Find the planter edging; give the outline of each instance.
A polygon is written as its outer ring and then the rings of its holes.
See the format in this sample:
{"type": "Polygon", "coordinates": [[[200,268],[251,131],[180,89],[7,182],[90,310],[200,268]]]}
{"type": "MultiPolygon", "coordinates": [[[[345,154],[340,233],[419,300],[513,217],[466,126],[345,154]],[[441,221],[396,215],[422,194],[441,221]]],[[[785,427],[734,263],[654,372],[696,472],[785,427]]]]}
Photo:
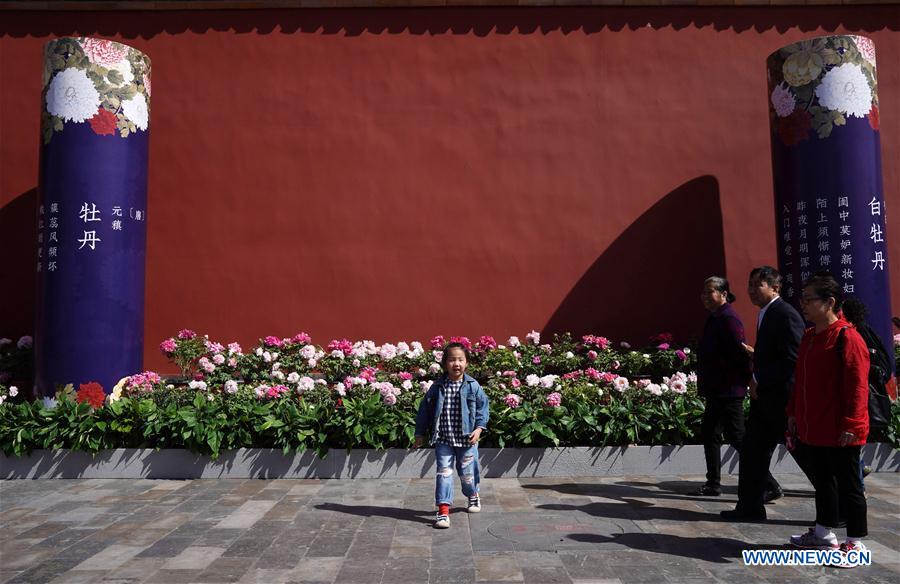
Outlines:
{"type": "MultiPolygon", "coordinates": [[[[331,450],[323,460],[311,452],[285,455],[278,449],[245,449],[223,452],[217,460],[185,450],[115,449],[100,452],[95,456],[79,451],[57,450],[37,450],[24,457],[10,457],[0,454],[0,479],[141,478],[164,479],[231,478],[423,478],[434,474],[434,458],[432,449],[414,450],[392,449],[383,451],[369,450],[331,450]]],[[[704,474],[705,466],[702,445],[681,446],[582,447],[505,449],[483,448],[480,454],[482,476],[492,478],[704,474]]],[[[864,447],[864,458],[875,472],[900,472],[900,452],[885,444],[869,444],[864,447]]],[[[776,473],[799,472],[796,463],[782,446],[775,453],[772,471],[776,473]]],[[[731,447],[723,450],[723,472],[737,474],[739,458],[731,447]]]]}

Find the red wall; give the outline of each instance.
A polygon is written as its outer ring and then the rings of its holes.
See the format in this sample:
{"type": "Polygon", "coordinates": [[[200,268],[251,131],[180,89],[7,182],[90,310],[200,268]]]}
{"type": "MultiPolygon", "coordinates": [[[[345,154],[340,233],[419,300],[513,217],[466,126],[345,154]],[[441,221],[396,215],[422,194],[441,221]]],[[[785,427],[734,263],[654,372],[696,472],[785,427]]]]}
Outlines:
{"type": "MultiPolygon", "coordinates": [[[[658,330],[671,330],[684,338],[698,333],[705,317],[697,296],[705,275],[728,272],[746,323],[756,315],[743,290],[750,267],[775,260],[765,58],[786,43],[825,34],[852,32],[872,37],[877,47],[886,207],[900,204],[900,10],[888,7],[623,9],[614,8],[343,10],[74,13],[4,12],[0,22],[0,336],[31,331],[35,190],[37,177],[42,44],[49,38],[74,34],[103,36],[131,44],[149,54],[153,62],[146,319],[146,365],[164,367],[156,344],[184,326],[223,340],[251,341],[264,334],[289,335],[305,329],[321,344],[336,336],[380,341],[425,340],[435,333],[507,336],[532,329],[589,331],[639,342],[658,330]]],[[[899,232],[891,240],[892,304],[900,313],[900,238],[899,232]]]]}

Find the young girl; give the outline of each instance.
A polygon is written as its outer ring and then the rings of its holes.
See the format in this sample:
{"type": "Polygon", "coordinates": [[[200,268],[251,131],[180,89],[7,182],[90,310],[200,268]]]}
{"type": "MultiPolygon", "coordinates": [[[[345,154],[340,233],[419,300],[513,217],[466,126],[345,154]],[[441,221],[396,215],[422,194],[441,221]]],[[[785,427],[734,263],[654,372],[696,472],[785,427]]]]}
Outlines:
{"type": "Polygon", "coordinates": [[[480,512],[478,453],[477,444],[489,418],[488,398],[477,381],[465,373],[469,355],[467,350],[461,343],[450,343],[443,349],[442,362],[445,372],[429,389],[421,401],[416,421],[415,448],[421,447],[426,432],[430,430],[430,443],[434,444],[437,468],[435,499],[438,510],[434,527],[447,529],[450,525],[449,514],[454,494],[453,473],[454,464],[460,477],[463,493],[468,499],[468,513],[480,512]]]}

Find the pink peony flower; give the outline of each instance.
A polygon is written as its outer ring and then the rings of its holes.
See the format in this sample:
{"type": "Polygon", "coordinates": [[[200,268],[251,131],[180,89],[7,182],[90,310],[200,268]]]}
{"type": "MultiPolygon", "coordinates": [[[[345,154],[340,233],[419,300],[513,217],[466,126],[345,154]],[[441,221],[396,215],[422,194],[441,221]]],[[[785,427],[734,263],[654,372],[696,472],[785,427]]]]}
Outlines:
{"type": "Polygon", "coordinates": [[[511,408],[518,408],[521,403],[521,399],[518,395],[510,393],[505,396],[504,400],[507,406],[511,408]]]}
{"type": "Polygon", "coordinates": [[[177,338],[184,340],[189,340],[194,338],[198,335],[195,331],[188,329],[183,329],[178,332],[177,338]]]}
{"type": "Polygon", "coordinates": [[[242,353],[242,349],[240,345],[236,342],[233,342],[228,345],[229,354],[240,354],[242,353]]]}
{"type": "Polygon", "coordinates": [[[552,407],[558,407],[561,405],[562,397],[559,392],[552,392],[547,396],[546,401],[546,405],[552,407]]]}
{"type": "Polygon", "coordinates": [[[670,347],[671,346],[667,343],[662,343],[658,345],[657,348],[661,350],[668,350],[670,347]]]}
{"type": "Polygon", "coordinates": [[[388,393],[383,395],[382,399],[384,404],[390,406],[394,406],[397,402],[397,396],[392,393],[388,393]]]}
{"type": "Polygon", "coordinates": [[[469,338],[464,336],[454,336],[450,338],[450,343],[459,343],[463,345],[467,350],[472,350],[472,344],[469,338]]]}
{"type": "Polygon", "coordinates": [[[298,332],[292,339],[292,343],[303,344],[308,344],[311,340],[311,336],[304,332],[298,332]]]}
{"type": "Polygon", "coordinates": [[[105,39],[85,38],[78,42],[91,63],[99,64],[105,67],[116,64],[126,58],[127,54],[127,50],[125,46],[105,39]]]}
{"type": "Polygon", "coordinates": [[[526,335],[526,340],[534,345],[538,345],[540,342],[540,332],[533,330],[526,335]]]}
{"type": "Polygon", "coordinates": [[[535,364],[539,364],[541,363],[541,359],[540,356],[534,356],[532,359],[532,363],[535,364]]]}
{"type": "Polygon", "coordinates": [[[430,341],[430,345],[432,349],[441,349],[445,344],[445,339],[442,335],[438,335],[433,337],[430,341]]]}
{"type": "Polygon", "coordinates": [[[216,353],[218,354],[213,355],[212,361],[217,365],[221,365],[225,363],[225,356],[220,353],[216,353]]]}
{"type": "Polygon", "coordinates": [[[521,386],[521,382],[518,378],[515,378],[511,379],[510,383],[513,388],[518,388],[521,386]]]}
{"type": "Polygon", "coordinates": [[[484,350],[495,349],[497,348],[497,344],[494,338],[490,336],[481,336],[478,341],[478,345],[479,349],[484,350]]]}
{"type": "Polygon", "coordinates": [[[687,360],[687,356],[685,352],[684,351],[679,349],[675,351],[676,356],[682,361],[686,361],[687,360]]]}
{"type": "Polygon", "coordinates": [[[328,344],[327,349],[330,354],[336,351],[340,351],[347,356],[351,355],[353,351],[353,344],[349,340],[345,339],[339,340],[333,340],[328,344]]]}
{"type": "Polygon", "coordinates": [[[265,345],[273,347],[279,347],[283,345],[281,338],[270,335],[265,337],[264,342],[265,345]]]}
{"type": "Polygon", "coordinates": [[[413,377],[412,373],[406,372],[400,372],[398,375],[399,379],[406,381],[407,380],[411,380],[413,377]]]}
{"type": "Polygon", "coordinates": [[[597,359],[598,354],[596,351],[592,350],[588,351],[588,358],[593,361],[597,359]]]}
{"type": "Polygon", "coordinates": [[[169,356],[175,352],[177,348],[176,342],[172,337],[163,341],[160,345],[160,349],[163,354],[169,356]]]}

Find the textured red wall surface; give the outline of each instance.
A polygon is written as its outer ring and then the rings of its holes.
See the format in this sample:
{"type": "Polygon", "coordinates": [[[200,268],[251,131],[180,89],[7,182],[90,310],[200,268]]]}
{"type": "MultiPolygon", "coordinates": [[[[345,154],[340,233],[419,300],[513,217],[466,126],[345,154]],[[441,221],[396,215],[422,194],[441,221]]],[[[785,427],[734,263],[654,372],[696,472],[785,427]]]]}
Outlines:
{"type": "MultiPolygon", "coordinates": [[[[886,207],[900,204],[900,10],[884,7],[610,9],[606,8],[415,9],[79,13],[7,12],[0,21],[0,298],[0,337],[31,331],[42,45],[49,38],[74,34],[110,37],[145,51],[153,61],[146,310],[146,366],[164,367],[156,344],[185,326],[220,340],[250,342],[265,334],[288,335],[305,329],[322,345],[335,336],[383,341],[426,340],[433,334],[522,335],[529,330],[590,332],[641,342],[651,333],[670,329],[683,339],[699,333],[705,315],[697,297],[704,276],[726,272],[739,296],[737,307],[751,331],[755,312],[743,290],[750,267],[775,260],[765,60],[769,53],[793,41],[831,33],[866,34],[877,44],[886,207]]],[[[892,303],[900,313],[900,233],[891,233],[892,303]]]]}

